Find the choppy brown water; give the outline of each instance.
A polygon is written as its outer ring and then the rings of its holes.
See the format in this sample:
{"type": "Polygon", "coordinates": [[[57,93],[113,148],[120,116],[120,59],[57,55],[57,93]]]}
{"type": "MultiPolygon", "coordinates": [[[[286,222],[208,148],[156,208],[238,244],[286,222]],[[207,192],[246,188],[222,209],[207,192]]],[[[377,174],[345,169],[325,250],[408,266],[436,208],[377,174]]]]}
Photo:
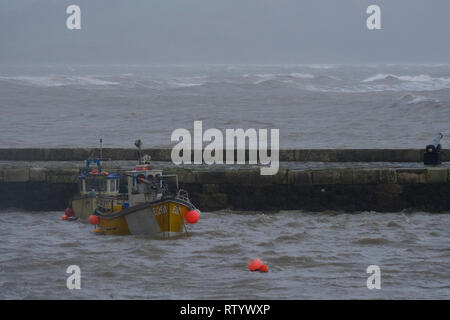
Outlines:
{"type": "Polygon", "coordinates": [[[202,214],[199,223],[190,229],[190,236],[177,239],[163,240],[132,236],[94,236],[91,225],[61,221],[62,212],[36,213],[14,212],[0,212],[0,299],[6,299],[217,299],[392,299],[396,298],[417,299],[450,299],[450,216],[445,214],[413,213],[362,213],[358,214],[336,213],[310,213],[293,211],[271,214],[222,211],[202,214]],[[79,265],[81,269],[81,290],[68,290],[66,284],[68,265],[79,265]],[[381,290],[368,290],[366,268],[374,264],[381,267],[381,290]],[[260,257],[269,267],[269,273],[249,272],[246,263],[253,257],[260,257]]]}

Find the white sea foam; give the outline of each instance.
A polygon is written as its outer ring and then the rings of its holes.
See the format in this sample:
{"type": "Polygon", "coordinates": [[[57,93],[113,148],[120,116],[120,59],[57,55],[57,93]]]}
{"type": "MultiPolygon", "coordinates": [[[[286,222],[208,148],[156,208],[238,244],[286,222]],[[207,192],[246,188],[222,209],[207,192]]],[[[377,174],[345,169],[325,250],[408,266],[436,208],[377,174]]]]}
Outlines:
{"type": "Polygon", "coordinates": [[[315,77],[315,76],[311,74],[297,73],[291,73],[288,75],[294,78],[305,79],[314,79],[315,77]]]}
{"type": "Polygon", "coordinates": [[[207,77],[205,76],[194,76],[190,77],[185,77],[177,78],[166,80],[166,85],[170,88],[182,88],[195,87],[204,85],[207,81],[207,77]]]}
{"type": "Polygon", "coordinates": [[[277,81],[286,82],[291,82],[286,80],[288,79],[286,78],[303,79],[314,79],[315,77],[314,75],[307,73],[303,73],[294,72],[287,74],[281,73],[277,73],[271,74],[273,73],[265,74],[255,74],[255,76],[258,80],[255,81],[254,84],[258,84],[273,80],[277,81]]]}
{"type": "Polygon", "coordinates": [[[277,75],[275,74],[258,74],[254,75],[258,78],[260,79],[258,80],[257,80],[253,83],[257,85],[258,84],[264,83],[264,82],[276,79],[277,75]]]}
{"type": "Polygon", "coordinates": [[[72,81],[73,84],[86,85],[104,86],[115,85],[119,85],[120,83],[119,82],[103,80],[89,76],[80,77],[82,76],[78,76],[76,77],[70,77],[69,82],[72,81]]]}
{"type": "Polygon", "coordinates": [[[385,80],[391,78],[398,78],[394,75],[390,74],[377,74],[362,81],[365,82],[372,82],[376,81],[385,80]]]}
{"type": "Polygon", "coordinates": [[[63,86],[64,82],[61,81],[50,76],[23,76],[9,77],[1,76],[0,80],[5,81],[10,81],[22,83],[41,87],[50,87],[63,86]]]}
{"type": "Polygon", "coordinates": [[[420,74],[422,75],[411,76],[405,75],[399,76],[392,74],[377,74],[362,81],[365,82],[371,82],[389,79],[396,79],[401,81],[418,82],[446,82],[450,84],[450,78],[436,77],[431,77],[430,75],[420,74]]]}
{"type": "Polygon", "coordinates": [[[408,98],[409,101],[406,103],[409,105],[413,105],[425,103],[438,104],[441,102],[438,99],[430,98],[421,95],[415,96],[417,95],[406,95],[408,96],[404,96],[404,98],[408,98]]]}
{"type": "Polygon", "coordinates": [[[100,79],[94,76],[68,76],[51,75],[47,76],[22,76],[4,77],[0,77],[0,80],[17,82],[29,85],[40,87],[55,87],[75,85],[85,86],[87,85],[96,86],[100,86],[119,85],[119,82],[108,81],[100,79]]]}

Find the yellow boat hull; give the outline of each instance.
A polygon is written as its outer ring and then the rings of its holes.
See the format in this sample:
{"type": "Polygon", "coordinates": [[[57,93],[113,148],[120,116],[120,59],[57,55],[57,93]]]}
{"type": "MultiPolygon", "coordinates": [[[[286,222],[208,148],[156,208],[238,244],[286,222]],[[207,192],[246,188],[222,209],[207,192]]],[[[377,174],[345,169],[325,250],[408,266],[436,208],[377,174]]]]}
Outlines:
{"type": "Polygon", "coordinates": [[[108,235],[143,235],[169,237],[179,235],[185,233],[185,216],[187,211],[195,209],[192,204],[176,198],[171,198],[138,205],[110,214],[103,214],[99,213],[99,222],[95,231],[96,233],[108,235]]]}

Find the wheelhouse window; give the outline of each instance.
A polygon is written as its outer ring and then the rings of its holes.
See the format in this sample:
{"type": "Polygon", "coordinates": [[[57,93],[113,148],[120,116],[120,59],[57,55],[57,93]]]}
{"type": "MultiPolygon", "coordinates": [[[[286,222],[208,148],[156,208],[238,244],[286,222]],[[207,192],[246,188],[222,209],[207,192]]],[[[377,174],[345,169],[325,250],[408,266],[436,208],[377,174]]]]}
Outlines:
{"type": "Polygon", "coordinates": [[[86,192],[88,192],[92,190],[93,189],[97,192],[106,191],[106,186],[105,179],[102,177],[95,176],[93,177],[86,177],[85,181],[86,185],[86,192]]]}
{"type": "Polygon", "coordinates": [[[110,180],[109,182],[110,188],[110,192],[115,192],[116,190],[116,180],[110,180]]]}

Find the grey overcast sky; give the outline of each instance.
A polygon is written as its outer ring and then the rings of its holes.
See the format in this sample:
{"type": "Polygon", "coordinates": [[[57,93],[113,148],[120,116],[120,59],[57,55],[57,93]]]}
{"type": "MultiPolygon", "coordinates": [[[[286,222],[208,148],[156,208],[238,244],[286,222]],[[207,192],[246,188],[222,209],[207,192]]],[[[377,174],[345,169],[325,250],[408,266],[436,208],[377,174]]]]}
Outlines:
{"type": "Polygon", "coordinates": [[[46,63],[168,63],[172,64],[195,63],[450,63],[450,0],[68,0],[0,0],[0,64],[21,63],[31,64],[46,63]],[[381,6],[382,30],[370,31],[366,29],[366,9],[371,3],[381,6]],[[66,30],[66,7],[74,3],[81,7],[82,30],[66,30]]]}

